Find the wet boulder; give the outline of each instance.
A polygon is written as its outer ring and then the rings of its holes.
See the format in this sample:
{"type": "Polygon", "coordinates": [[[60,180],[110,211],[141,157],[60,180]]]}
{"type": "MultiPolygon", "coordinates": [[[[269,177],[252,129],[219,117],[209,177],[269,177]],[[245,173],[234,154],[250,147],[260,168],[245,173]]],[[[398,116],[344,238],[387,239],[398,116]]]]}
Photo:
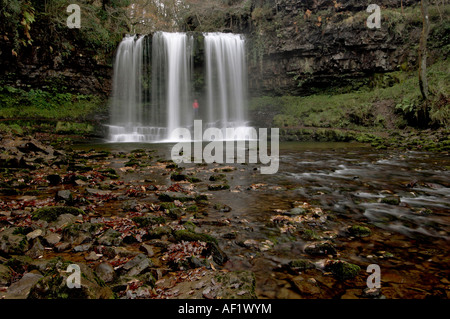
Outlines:
{"type": "Polygon", "coordinates": [[[25,299],[29,298],[30,293],[33,286],[43,278],[42,274],[34,270],[34,271],[27,273],[18,281],[12,284],[8,289],[7,293],[5,297],[7,299],[25,299]]]}
{"type": "Polygon", "coordinates": [[[7,286],[10,282],[12,276],[12,272],[11,270],[8,266],[0,264],[0,286],[7,286]]]}
{"type": "Polygon", "coordinates": [[[34,212],[33,211],[32,218],[35,220],[43,220],[49,222],[56,221],[59,216],[65,214],[71,214],[75,216],[83,215],[86,213],[80,209],[74,207],[60,206],[54,206],[52,207],[46,207],[38,209],[34,212]]]}
{"type": "Polygon", "coordinates": [[[47,267],[45,277],[41,278],[32,288],[29,295],[28,299],[111,299],[115,296],[113,293],[97,275],[93,270],[86,265],[81,263],[75,263],[79,267],[81,272],[80,277],[80,288],[69,288],[67,283],[69,278],[73,273],[67,272],[68,266],[72,264],[72,262],[60,259],[56,259],[47,267]]]}
{"type": "Polygon", "coordinates": [[[114,281],[116,277],[116,274],[114,268],[109,263],[103,262],[96,266],[95,271],[99,277],[101,279],[105,282],[108,283],[114,281]]]}
{"type": "Polygon", "coordinates": [[[115,230],[110,228],[103,235],[97,239],[97,243],[100,245],[109,246],[119,246],[122,244],[123,240],[121,236],[121,233],[115,230]]]}
{"type": "Polygon", "coordinates": [[[31,249],[29,249],[26,253],[26,255],[30,257],[30,258],[37,259],[43,256],[44,252],[44,247],[39,239],[40,238],[35,238],[33,241],[31,249]]]}
{"type": "Polygon", "coordinates": [[[127,276],[135,276],[141,274],[147,270],[149,268],[153,266],[152,261],[143,254],[140,254],[135,257],[123,265],[121,270],[126,273],[127,276]]]}
{"type": "Polygon", "coordinates": [[[352,225],[348,230],[349,234],[352,236],[358,237],[360,238],[367,237],[371,235],[371,230],[367,227],[359,225],[352,225]]]}
{"type": "Polygon", "coordinates": [[[335,278],[339,279],[340,280],[346,280],[351,279],[357,276],[359,273],[361,269],[358,265],[355,265],[344,261],[338,260],[339,261],[334,260],[332,261],[328,261],[325,266],[325,270],[331,272],[335,278]]]}
{"type": "Polygon", "coordinates": [[[73,196],[71,191],[69,190],[61,190],[59,191],[58,191],[55,197],[55,200],[58,201],[63,201],[69,204],[73,202],[73,196]]]}
{"type": "Polygon", "coordinates": [[[25,235],[22,234],[22,229],[18,227],[13,227],[0,232],[0,253],[3,254],[11,255],[15,254],[20,255],[24,254],[28,249],[29,245],[25,235]]]}
{"type": "Polygon", "coordinates": [[[305,248],[305,252],[310,255],[331,255],[336,256],[337,252],[335,248],[332,244],[327,242],[322,242],[324,243],[316,243],[308,245],[305,248]]]}

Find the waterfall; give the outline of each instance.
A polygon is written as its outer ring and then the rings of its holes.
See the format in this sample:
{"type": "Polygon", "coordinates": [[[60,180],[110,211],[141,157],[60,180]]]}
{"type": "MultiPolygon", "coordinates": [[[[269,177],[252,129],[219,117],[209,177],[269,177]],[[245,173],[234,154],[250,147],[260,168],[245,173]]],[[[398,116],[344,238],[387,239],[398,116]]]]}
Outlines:
{"type": "Polygon", "coordinates": [[[223,137],[234,140],[248,139],[247,129],[251,131],[246,125],[246,83],[245,38],[240,35],[220,33],[204,33],[204,56],[198,60],[204,60],[204,64],[195,75],[204,74],[204,89],[197,89],[195,93],[192,84],[197,80],[194,76],[194,39],[192,35],[181,33],[156,32],[153,37],[143,36],[128,36],[123,39],[117,50],[114,65],[113,87],[110,108],[109,142],[144,142],[177,141],[177,137],[170,134],[177,128],[186,128],[193,130],[194,112],[192,105],[194,98],[201,100],[199,111],[196,117],[206,123],[205,128],[212,127],[221,128],[225,134],[227,128],[240,128],[238,135],[223,137]]]}
{"type": "Polygon", "coordinates": [[[205,33],[206,78],[208,109],[208,118],[209,125],[216,127],[239,127],[245,125],[244,105],[247,92],[245,70],[246,72],[245,53],[245,39],[240,35],[225,33],[205,33]]]}
{"type": "Polygon", "coordinates": [[[110,128],[110,140],[116,142],[135,142],[144,140],[144,135],[139,132],[143,125],[143,99],[142,80],[144,60],[144,37],[128,36],[123,39],[118,48],[115,59],[113,81],[112,96],[110,108],[111,125],[110,128]]]}
{"type": "Polygon", "coordinates": [[[160,123],[164,123],[167,130],[167,138],[171,139],[170,133],[177,128],[192,126],[193,122],[192,105],[192,92],[191,88],[192,76],[192,61],[193,37],[183,33],[176,33],[158,32],[153,36],[152,51],[152,105],[155,112],[152,116],[160,123]]]}

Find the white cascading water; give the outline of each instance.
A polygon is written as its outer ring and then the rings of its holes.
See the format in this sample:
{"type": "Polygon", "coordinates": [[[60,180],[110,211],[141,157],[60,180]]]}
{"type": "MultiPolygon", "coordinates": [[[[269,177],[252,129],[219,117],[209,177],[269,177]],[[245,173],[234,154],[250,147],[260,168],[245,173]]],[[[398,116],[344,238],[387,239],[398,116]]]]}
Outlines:
{"type": "Polygon", "coordinates": [[[157,114],[153,114],[153,117],[157,119],[158,123],[164,123],[167,130],[166,140],[177,140],[170,135],[176,128],[186,128],[193,125],[192,97],[191,81],[192,82],[193,37],[183,33],[156,32],[153,37],[152,48],[152,105],[157,114]]]}
{"type": "MultiPolygon", "coordinates": [[[[118,47],[114,67],[113,92],[110,110],[111,114],[111,124],[109,128],[109,142],[143,142],[178,141],[177,136],[171,136],[171,132],[179,127],[192,129],[194,117],[192,85],[193,79],[193,37],[185,33],[156,32],[151,41],[151,63],[149,57],[149,40],[144,37],[126,36],[118,47]],[[148,80],[151,72],[151,88],[148,80]]],[[[203,120],[204,129],[211,127],[222,128],[224,139],[231,140],[241,140],[252,139],[252,128],[247,127],[245,110],[247,86],[246,82],[245,39],[240,35],[225,33],[204,33],[205,51],[205,65],[206,105],[201,105],[197,119],[203,120]],[[226,128],[236,128],[234,136],[226,136],[226,128]]]]}

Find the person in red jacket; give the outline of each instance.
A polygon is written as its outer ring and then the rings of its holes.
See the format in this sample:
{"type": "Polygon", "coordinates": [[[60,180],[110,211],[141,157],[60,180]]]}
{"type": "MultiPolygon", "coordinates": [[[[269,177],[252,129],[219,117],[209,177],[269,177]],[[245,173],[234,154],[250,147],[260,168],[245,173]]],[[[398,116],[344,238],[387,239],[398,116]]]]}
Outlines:
{"type": "Polygon", "coordinates": [[[198,116],[198,112],[199,106],[197,99],[195,99],[193,103],[194,117],[195,118],[199,117],[198,116]]]}

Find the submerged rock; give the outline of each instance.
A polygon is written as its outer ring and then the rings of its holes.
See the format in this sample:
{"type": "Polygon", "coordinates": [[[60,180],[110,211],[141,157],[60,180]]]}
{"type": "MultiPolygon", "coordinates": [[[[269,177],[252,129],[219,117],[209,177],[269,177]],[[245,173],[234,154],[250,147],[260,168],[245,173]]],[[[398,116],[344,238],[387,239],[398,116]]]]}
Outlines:
{"type": "Polygon", "coordinates": [[[317,243],[309,245],[305,247],[305,252],[311,255],[331,255],[336,256],[337,252],[335,248],[331,243],[325,242],[323,243],[317,243]]]}
{"type": "Polygon", "coordinates": [[[367,237],[371,235],[371,231],[368,227],[357,225],[352,225],[348,230],[348,231],[352,236],[359,237],[367,237]]]}
{"type": "Polygon", "coordinates": [[[289,262],[288,265],[289,268],[294,271],[303,271],[309,269],[314,269],[315,267],[315,265],[313,263],[306,259],[296,259],[289,262]]]}
{"type": "Polygon", "coordinates": [[[381,203],[383,203],[391,205],[399,205],[400,203],[400,198],[396,196],[389,196],[381,199],[381,203]]]}

